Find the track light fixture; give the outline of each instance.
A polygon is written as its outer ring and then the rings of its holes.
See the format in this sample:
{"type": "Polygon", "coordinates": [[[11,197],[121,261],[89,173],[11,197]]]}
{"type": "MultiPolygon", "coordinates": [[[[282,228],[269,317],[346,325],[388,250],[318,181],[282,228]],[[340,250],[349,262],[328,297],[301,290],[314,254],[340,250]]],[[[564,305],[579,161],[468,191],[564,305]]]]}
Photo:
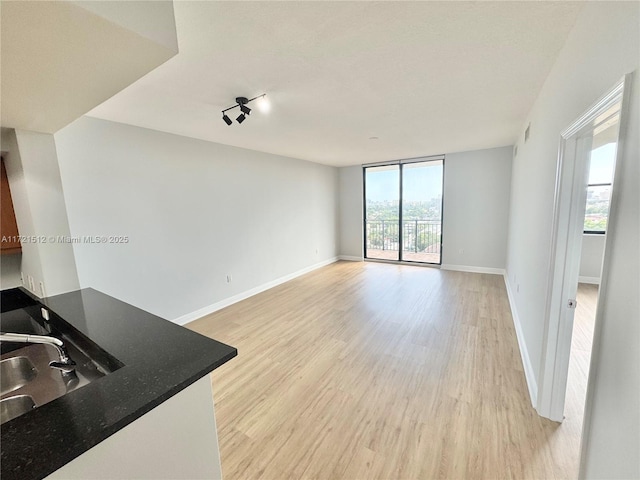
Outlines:
{"type": "Polygon", "coordinates": [[[235,120],[240,124],[245,120],[247,115],[253,110],[247,106],[248,103],[258,99],[260,99],[259,109],[264,112],[268,112],[268,102],[266,99],[266,94],[263,94],[250,99],[248,99],[245,97],[236,97],[236,104],[221,111],[223,115],[222,117],[223,121],[229,126],[233,123],[231,119],[227,116],[226,112],[233,109],[238,108],[240,109],[241,113],[235,120]],[[265,104],[267,106],[265,109],[265,104]]]}

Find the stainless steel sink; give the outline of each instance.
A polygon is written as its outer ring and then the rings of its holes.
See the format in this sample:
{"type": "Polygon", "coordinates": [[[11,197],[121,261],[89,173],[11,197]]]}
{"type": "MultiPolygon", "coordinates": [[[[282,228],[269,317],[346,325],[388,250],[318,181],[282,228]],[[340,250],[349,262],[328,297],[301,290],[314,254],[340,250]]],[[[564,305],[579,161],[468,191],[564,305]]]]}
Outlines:
{"type": "Polygon", "coordinates": [[[37,374],[37,370],[29,359],[24,356],[16,356],[0,361],[0,395],[3,396],[25,385],[35,378],[37,374]]]}
{"type": "Polygon", "coordinates": [[[46,323],[41,317],[40,304],[27,302],[25,307],[16,308],[5,302],[3,294],[2,311],[0,317],[0,403],[1,410],[0,425],[24,415],[32,415],[33,411],[81,388],[91,382],[96,381],[124,366],[124,365],[72,326],[52,312],[46,323]],[[72,361],[67,363],[61,354],[61,350],[72,361]]]}
{"type": "Polygon", "coordinates": [[[0,400],[0,423],[4,423],[17,417],[35,408],[36,405],[32,397],[28,395],[16,395],[0,400]]]}
{"type": "Polygon", "coordinates": [[[69,393],[87,384],[104,376],[106,372],[100,370],[98,366],[70,343],[69,350],[71,357],[77,364],[74,372],[67,372],[51,367],[50,362],[59,360],[57,350],[48,345],[40,344],[31,344],[3,355],[0,361],[1,371],[0,381],[2,394],[0,396],[1,414],[0,423],[4,423],[69,393]]]}

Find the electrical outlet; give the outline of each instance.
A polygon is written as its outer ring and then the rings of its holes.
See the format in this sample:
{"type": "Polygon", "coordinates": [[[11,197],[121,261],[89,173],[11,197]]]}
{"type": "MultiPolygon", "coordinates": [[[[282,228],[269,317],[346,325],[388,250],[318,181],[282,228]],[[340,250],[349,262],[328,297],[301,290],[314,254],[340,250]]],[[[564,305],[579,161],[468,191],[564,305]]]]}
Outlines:
{"type": "Polygon", "coordinates": [[[41,314],[43,319],[47,321],[51,320],[50,319],[48,310],[43,307],[41,309],[41,314]]]}
{"type": "Polygon", "coordinates": [[[31,291],[34,293],[35,293],[35,289],[33,277],[30,275],[28,275],[28,283],[30,291],[31,291]]]}
{"type": "Polygon", "coordinates": [[[42,297],[46,297],[45,292],[45,288],[43,282],[39,282],[40,294],[41,292],[42,297]]]}

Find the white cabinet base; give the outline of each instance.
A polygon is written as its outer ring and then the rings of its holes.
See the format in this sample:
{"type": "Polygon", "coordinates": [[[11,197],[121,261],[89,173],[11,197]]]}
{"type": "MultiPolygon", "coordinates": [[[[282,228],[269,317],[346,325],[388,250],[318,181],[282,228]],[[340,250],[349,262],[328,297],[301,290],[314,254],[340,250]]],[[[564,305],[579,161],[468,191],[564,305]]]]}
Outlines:
{"type": "Polygon", "coordinates": [[[46,478],[52,480],[77,480],[184,479],[197,479],[218,480],[222,478],[210,375],[207,375],[81,455],[46,478]]]}

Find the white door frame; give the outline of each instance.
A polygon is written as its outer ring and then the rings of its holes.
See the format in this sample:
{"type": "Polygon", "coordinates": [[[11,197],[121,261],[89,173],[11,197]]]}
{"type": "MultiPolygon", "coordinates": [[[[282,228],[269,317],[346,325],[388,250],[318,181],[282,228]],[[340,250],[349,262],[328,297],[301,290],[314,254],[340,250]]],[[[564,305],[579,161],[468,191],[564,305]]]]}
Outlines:
{"type": "MultiPolygon", "coordinates": [[[[581,251],[588,175],[586,158],[590,149],[594,122],[597,118],[617,103],[621,102],[618,140],[609,213],[610,219],[617,205],[615,183],[620,171],[622,151],[620,147],[626,127],[626,114],[631,74],[627,74],[590,108],[561,133],[556,178],[553,225],[545,317],[545,328],[543,340],[544,351],[541,360],[541,379],[537,399],[536,411],[542,416],[561,423],[563,417],[571,343],[574,309],[568,305],[570,299],[576,299],[581,251]]],[[[608,255],[609,235],[605,233],[605,246],[599,292],[603,291],[608,277],[608,255]]],[[[597,305],[593,352],[598,341],[598,328],[603,306],[599,296],[597,305]]]]}

